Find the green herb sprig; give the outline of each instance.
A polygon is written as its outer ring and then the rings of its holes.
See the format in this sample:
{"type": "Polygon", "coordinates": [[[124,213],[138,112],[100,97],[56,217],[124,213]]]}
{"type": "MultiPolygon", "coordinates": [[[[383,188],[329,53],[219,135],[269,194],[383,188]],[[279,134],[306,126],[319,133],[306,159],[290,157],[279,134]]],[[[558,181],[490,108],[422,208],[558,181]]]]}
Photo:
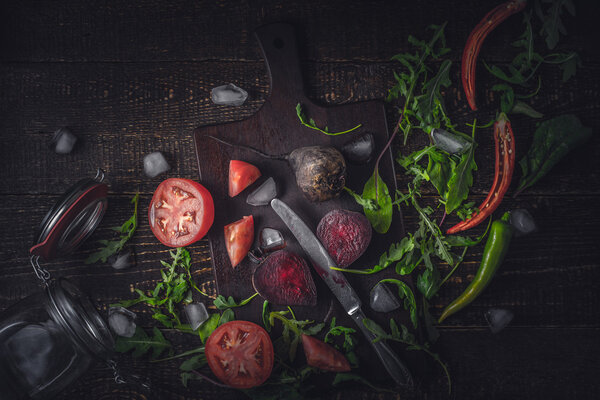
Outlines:
{"type": "Polygon", "coordinates": [[[376,338],[372,341],[389,340],[396,341],[407,345],[406,350],[414,350],[423,351],[435,360],[442,368],[447,378],[448,386],[448,392],[451,393],[451,378],[447,366],[440,358],[438,354],[431,351],[428,344],[419,344],[416,340],[414,335],[409,332],[408,328],[402,323],[399,328],[394,319],[390,319],[390,327],[391,333],[387,333],[384,329],[375,322],[366,318],[362,321],[366,328],[376,335],[376,338]]]}
{"type": "Polygon", "coordinates": [[[119,227],[110,228],[120,234],[119,240],[99,240],[98,242],[104,246],[100,251],[93,253],[85,260],[85,264],[91,264],[99,261],[106,262],[109,257],[120,252],[126,243],[130,240],[137,228],[138,221],[137,216],[139,197],[139,193],[136,193],[130,202],[134,204],[134,212],[131,218],[126,221],[119,227]]]}
{"type": "Polygon", "coordinates": [[[328,127],[322,129],[317,126],[313,118],[307,118],[304,112],[300,103],[298,103],[296,107],[296,112],[299,120],[302,125],[311,129],[313,129],[330,136],[335,136],[351,132],[361,127],[363,125],[358,123],[358,125],[350,129],[344,131],[336,132],[329,132],[328,127]]]}
{"type": "Polygon", "coordinates": [[[164,268],[160,271],[162,279],[152,291],[145,292],[137,288],[134,290],[138,295],[138,299],[126,300],[116,304],[115,306],[121,306],[127,308],[139,303],[144,303],[154,309],[152,317],[160,322],[167,328],[176,328],[185,332],[192,332],[190,326],[182,324],[176,306],[178,303],[188,304],[192,302],[192,289],[196,290],[203,295],[207,297],[207,294],[200,290],[194,282],[191,275],[191,258],[189,253],[185,248],[181,247],[173,251],[168,251],[172,259],[171,263],[162,260],[161,263],[164,268]]]}

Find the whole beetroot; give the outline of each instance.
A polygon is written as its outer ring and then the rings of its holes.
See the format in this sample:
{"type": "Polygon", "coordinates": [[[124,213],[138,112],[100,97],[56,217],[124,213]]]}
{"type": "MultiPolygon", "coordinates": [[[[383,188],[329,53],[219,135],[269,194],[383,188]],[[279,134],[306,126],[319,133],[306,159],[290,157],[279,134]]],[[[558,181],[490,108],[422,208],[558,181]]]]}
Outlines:
{"type": "Polygon", "coordinates": [[[372,230],[371,225],[366,217],[361,213],[340,209],[336,209],[331,211],[324,216],[319,223],[317,229],[317,235],[331,256],[338,266],[344,268],[348,266],[358,259],[366,250],[371,240],[372,234],[372,230]]]}

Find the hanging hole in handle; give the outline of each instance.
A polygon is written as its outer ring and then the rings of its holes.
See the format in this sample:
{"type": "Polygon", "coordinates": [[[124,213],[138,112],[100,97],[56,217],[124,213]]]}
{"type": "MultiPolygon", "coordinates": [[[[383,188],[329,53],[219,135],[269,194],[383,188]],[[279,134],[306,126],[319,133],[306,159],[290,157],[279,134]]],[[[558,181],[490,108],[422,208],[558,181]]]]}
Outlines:
{"type": "Polygon", "coordinates": [[[273,46],[278,49],[279,49],[283,48],[285,43],[284,42],[281,38],[275,38],[273,42],[273,46]]]}

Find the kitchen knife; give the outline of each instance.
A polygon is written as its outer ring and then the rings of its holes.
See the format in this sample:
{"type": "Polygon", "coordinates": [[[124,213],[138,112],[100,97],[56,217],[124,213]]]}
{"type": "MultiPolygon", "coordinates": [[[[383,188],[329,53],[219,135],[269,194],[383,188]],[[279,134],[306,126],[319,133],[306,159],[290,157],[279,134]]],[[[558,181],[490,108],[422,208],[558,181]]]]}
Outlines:
{"type": "Polygon", "coordinates": [[[357,294],[349,284],[342,272],[328,268],[336,265],[325,248],[312,231],[288,205],[275,197],[270,203],[273,209],[288,227],[310,259],[315,269],[339,301],[344,309],[355,322],[371,344],[377,355],[390,375],[397,384],[409,387],[413,385],[412,377],[408,369],[387,344],[383,341],[372,342],[377,336],[367,329],[363,322],[365,316],[361,309],[361,302],[357,294]]]}

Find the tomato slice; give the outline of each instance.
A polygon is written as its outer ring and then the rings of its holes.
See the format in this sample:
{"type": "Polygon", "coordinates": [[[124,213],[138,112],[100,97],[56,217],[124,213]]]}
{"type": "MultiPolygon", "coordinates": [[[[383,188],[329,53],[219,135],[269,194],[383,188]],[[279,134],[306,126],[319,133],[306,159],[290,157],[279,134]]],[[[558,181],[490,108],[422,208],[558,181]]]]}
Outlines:
{"type": "Polygon", "coordinates": [[[315,367],[323,370],[337,372],[347,372],[351,370],[350,364],[344,355],[333,347],[326,343],[311,336],[302,334],[303,349],[309,366],[315,367]]]}
{"type": "Polygon", "coordinates": [[[235,320],[226,323],[217,328],[209,337],[205,345],[205,353],[208,364],[212,372],[224,383],[235,388],[243,389],[255,387],[263,383],[270,375],[273,367],[274,357],[273,344],[267,332],[259,325],[246,321],[235,320]]]}
{"type": "Polygon", "coordinates": [[[232,197],[236,196],[253,183],[262,175],[258,168],[253,165],[243,161],[237,160],[231,160],[229,166],[229,196],[232,197]]]}
{"type": "Polygon", "coordinates": [[[162,244],[172,247],[181,247],[194,243],[206,235],[214,220],[214,204],[210,192],[202,185],[189,179],[177,178],[169,178],[160,183],[155,191],[150,204],[148,213],[151,230],[162,244]]]}
{"type": "Polygon", "coordinates": [[[232,267],[236,267],[246,256],[252,245],[254,240],[254,226],[253,215],[245,216],[240,220],[230,224],[224,227],[224,232],[226,247],[232,267]]]}

